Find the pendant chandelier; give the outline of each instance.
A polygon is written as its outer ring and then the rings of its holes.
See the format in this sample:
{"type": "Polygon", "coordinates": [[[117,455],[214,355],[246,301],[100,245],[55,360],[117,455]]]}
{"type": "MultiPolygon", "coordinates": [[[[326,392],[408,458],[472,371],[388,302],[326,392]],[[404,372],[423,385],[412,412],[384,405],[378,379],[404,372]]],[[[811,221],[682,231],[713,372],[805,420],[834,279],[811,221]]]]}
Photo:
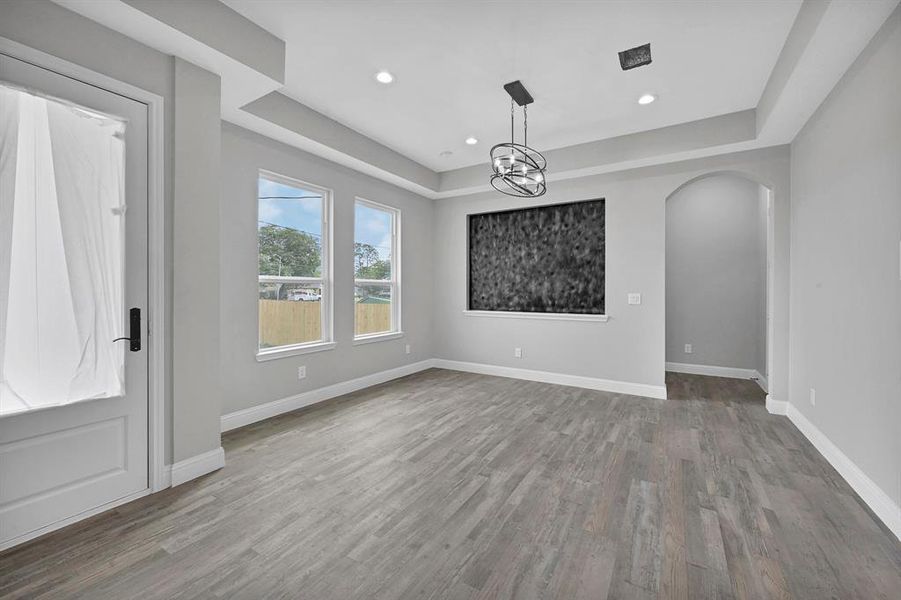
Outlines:
{"type": "Polygon", "coordinates": [[[527,132],[527,106],[535,101],[519,80],[504,85],[504,89],[511,95],[511,142],[500,143],[492,147],[490,152],[493,171],[490,182],[495,189],[507,195],[518,197],[537,197],[546,193],[546,182],[545,173],[547,162],[542,154],[528,146],[527,132]],[[523,108],[523,144],[518,144],[515,140],[515,108],[517,104],[523,108]]]}

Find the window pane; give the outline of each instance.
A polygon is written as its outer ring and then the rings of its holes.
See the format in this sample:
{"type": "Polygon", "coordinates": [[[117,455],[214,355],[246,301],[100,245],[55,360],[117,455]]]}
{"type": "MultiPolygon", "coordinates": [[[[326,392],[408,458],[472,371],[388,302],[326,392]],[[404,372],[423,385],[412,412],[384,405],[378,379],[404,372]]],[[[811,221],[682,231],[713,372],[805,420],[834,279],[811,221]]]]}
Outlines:
{"type": "Polygon", "coordinates": [[[259,274],[273,276],[322,277],[322,248],[323,197],[321,192],[310,190],[259,177],[258,197],[259,274]]]}
{"type": "Polygon", "coordinates": [[[125,323],[125,123],[95,113],[0,85],[0,186],[4,195],[0,200],[0,415],[91,399],[123,396],[125,389],[125,345],[111,341],[126,334],[125,323]]]}
{"type": "Polygon", "coordinates": [[[392,313],[392,285],[387,284],[359,285],[355,286],[355,336],[391,331],[392,329],[391,317],[392,313]]]}
{"type": "Polygon", "coordinates": [[[321,340],[321,308],[322,286],[318,284],[276,283],[261,283],[259,285],[259,328],[260,336],[259,345],[261,349],[312,342],[321,340]]]}
{"type": "Polygon", "coordinates": [[[392,238],[392,213],[362,204],[358,202],[355,209],[355,229],[354,266],[355,278],[364,279],[391,280],[392,238]]]}

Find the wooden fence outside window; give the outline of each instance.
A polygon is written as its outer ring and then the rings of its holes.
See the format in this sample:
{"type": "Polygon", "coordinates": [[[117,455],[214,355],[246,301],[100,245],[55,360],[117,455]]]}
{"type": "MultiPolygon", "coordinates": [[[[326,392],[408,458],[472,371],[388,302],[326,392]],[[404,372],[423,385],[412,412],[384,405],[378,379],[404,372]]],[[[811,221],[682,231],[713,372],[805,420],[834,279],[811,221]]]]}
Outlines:
{"type": "MultiPolygon", "coordinates": [[[[320,318],[320,302],[316,301],[312,302],[260,299],[259,308],[260,348],[267,348],[316,341],[321,339],[320,318]]],[[[391,330],[391,304],[378,304],[356,303],[355,308],[355,335],[363,335],[391,330]]]]}

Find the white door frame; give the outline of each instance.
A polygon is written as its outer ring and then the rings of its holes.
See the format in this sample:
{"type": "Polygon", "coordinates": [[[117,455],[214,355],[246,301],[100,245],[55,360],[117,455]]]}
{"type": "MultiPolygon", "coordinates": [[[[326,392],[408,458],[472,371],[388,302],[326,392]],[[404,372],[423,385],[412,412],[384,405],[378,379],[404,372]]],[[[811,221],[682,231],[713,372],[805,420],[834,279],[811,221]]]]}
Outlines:
{"type": "Polygon", "coordinates": [[[774,359],[774,339],[775,271],[775,213],[774,192],[772,188],[758,183],[766,192],[766,314],[766,355],[765,359],[766,373],[762,374],[766,379],[766,390],[768,399],[772,390],[774,359]]]}
{"type": "Polygon", "coordinates": [[[163,258],[165,245],[164,228],[165,205],[164,154],[164,98],[161,96],[0,36],[0,53],[147,105],[148,129],[148,312],[148,487],[142,491],[57,523],[34,533],[33,537],[148,494],[170,487],[169,470],[165,463],[165,425],[166,421],[165,392],[166,363],[165,312],[166,284],[163,258]]]}

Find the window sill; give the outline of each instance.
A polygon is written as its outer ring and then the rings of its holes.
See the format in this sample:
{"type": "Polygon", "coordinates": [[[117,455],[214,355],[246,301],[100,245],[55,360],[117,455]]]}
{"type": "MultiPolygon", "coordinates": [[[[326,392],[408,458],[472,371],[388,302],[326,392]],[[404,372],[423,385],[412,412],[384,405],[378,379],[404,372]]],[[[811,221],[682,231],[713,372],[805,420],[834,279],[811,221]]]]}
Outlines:
{"type": "Polygon", "coordinates": [[[591,322],[608,322],[609,316],[605,314],[587,314],[565,313],[543,313],[500,311],[463,310],[463,315],[471,317],[488,317],[537,320],[561,320],[591,322]]]}
{"type": "Polygon", "coordinates": [[[404,337],[404,334],[401,330],[396,332],[389,332],[356,337],[354,338],[353,345],[359,345],[377,342],[386,341],[397,339],[404,337]]]}
{"type": "Polygon", "coordinates": [[[256,353],[256,361],[261,362],[299,355],[331,350],[336,347],[336,342],[317,342],[315,343],[283,347],[271,349],[261,350],[256,353]]]}

